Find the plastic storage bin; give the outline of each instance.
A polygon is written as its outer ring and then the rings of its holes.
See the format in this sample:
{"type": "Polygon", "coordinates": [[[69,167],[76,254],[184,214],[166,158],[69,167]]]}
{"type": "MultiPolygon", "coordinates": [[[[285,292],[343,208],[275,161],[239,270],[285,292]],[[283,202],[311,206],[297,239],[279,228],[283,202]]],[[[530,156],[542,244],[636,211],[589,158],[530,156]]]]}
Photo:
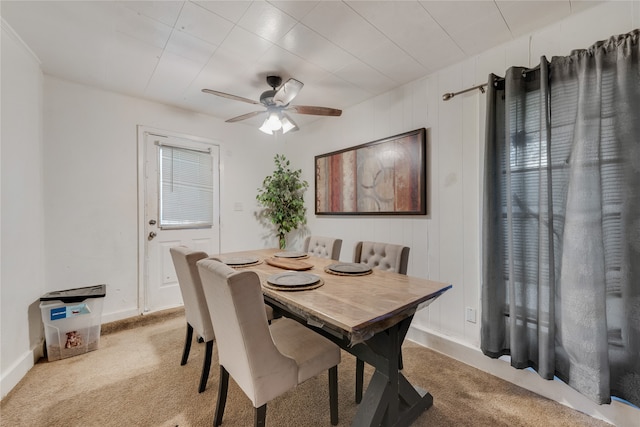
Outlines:
{"type": "Polygon", "coordinates": [[[96,350],[99,346],[103,300],[106,294],[106,284],[51,292],[40,297],[40,307],[45,330],[46,347],[48,360],[53,361],[70,357],[96,350]]]}

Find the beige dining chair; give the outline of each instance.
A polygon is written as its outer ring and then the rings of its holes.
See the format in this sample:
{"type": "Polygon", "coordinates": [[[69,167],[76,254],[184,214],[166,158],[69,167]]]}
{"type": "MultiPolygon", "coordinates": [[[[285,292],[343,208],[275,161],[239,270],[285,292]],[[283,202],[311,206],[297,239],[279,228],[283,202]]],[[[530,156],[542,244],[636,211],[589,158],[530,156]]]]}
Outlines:
{"type": "MultiPolygon", "coordinates": [[[[409,252],[410,248],[405,246],[380,242],[360,241],[355,244],[353,256],[353,262],[366,264],[373,269],[377,269],[394,272],[407,275],[409,252]]],[[[355,397],[356,403],[360,403],[362,399],[364,370],[364,361],[358,358],[356,362],[356,386],[355,397]]],[[[400,350],[398,362],[398,368],[403,370],[403,364],[402,353],[400,350]]]]}
{"type": "MultiPolygon", "coordinates": [[[[205,342],[205,353],[199,387],[200,394],[205,390],[210,370],[214,338],[214,331],[209,311],[206,302],[199,273],[196,265],[197,261],[209,257],[205,252],[192,250],[184,245],[170,247],[170,252],[178,280],[179,286],[183,301],[187,326],[185,342],[181,361],[181,365],[186,365],[188,358],[193,338],[194,328],[199,337],[198,342],[205,342]]],[[[273,319],[273,309],[265,304],[266,313],[269,320],[273,319]]]]}
{"type": "Polygon", "coordinates": [[[342,243],[342,239],[318,236],[307,236],[304,241],[303,246],[303,252],[307,253],[313,256],[332,259],[335,260],[339,260],[342,243]]]}
{"type": "Polygon", "coordinates": [[[237,271],[213,259],[206,259],[198,262],[198,267],[204,286],[204,292],[216,335],[220,370],[218,395],[213,426],[219,426],[222,422],[226,401],[229,377],[230,375],[251,401],[254,408],[254,426],[264,426],[266,421],[266,406],[268,402],[327,369],[329,376],[330,415],[331,424],[338,425],[337,367],[341,356],[339,347],[324,337],[293,320],[283,317],[269,324],[262,306],[264,302],[259,275],[251,270],[237,271]]]}
{"type": "Polygon", "coordinates": [[[406,275],[407,271],[409,254],[410,247],[394,244],[366,241],[360,241],[355,244],[353,256],[353,262],[358,263],[363,263],[368,265],[372,268],[404,274],[406,275]]]}
{"type": "Polygon", "coordinates": [[[185,342],[181,362],[181,366],[187,363],[192,341],[194,328],[202,341],[206,342],[206,347],[199,387],[200,394],[206,389],[210,368],[214,337],[214,331],[203,291],[202,286],[196,262],[209,256],[205,252],[192,250],[185,246],[176,246],[169,249],[172,258],[184,304],[187,327],[185,342]]]}

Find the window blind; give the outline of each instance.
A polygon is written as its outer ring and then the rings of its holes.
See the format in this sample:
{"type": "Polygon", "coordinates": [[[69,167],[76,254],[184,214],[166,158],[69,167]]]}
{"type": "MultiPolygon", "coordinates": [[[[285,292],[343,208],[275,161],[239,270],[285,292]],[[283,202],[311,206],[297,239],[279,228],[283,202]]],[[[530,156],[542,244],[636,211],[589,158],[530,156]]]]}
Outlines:
{"type": "Polygon", "coordinates": [[[160,184],[159,188],[160,228],[164,229],[173,228],[199,228],[212,227],[213,223],[213,159],[210,153],[182,148],[160,145],[159,149],[160,163],[160,184]]]}

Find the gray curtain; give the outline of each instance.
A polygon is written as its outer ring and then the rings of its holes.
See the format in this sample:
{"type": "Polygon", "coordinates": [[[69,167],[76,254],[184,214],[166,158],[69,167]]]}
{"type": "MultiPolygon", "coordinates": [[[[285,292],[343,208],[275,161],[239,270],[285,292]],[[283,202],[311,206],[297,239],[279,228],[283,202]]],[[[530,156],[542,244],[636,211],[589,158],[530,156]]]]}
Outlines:
{"type": "Polygon", "coordinates": [[[488,85],[483,224],[483,270],[481,348],[490,357],[510,355],[512,367],[521,368],[533,367],[545,379],[558,377],[583,394],[600,403],[608,403],[613,395],[640,406],[640,100],[639,29],[627,34],[611,38],[565,57],[543,58],[536,69],[512,67],[503,79],[491,74],[488,85]]]}

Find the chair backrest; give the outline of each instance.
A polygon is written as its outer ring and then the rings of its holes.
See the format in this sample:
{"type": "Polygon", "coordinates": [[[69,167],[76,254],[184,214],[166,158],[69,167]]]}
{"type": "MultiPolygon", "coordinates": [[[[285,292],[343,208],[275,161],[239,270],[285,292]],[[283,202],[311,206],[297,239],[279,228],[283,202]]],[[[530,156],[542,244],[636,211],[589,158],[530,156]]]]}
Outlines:
{"type": "Polygon", "coordinates": [[[205,341],[209,341],[214,339],[214,332],[208,308],[206,303],[201,281],[196,262],[209,256],[204,252],[200,251],[194,251],[185,246],[177,246],[169,248],[178,280],[180,289],[184,303],[186,320],[205,341]]]}
{"type": "Polygon", "coordinates": [[[364,263],[375,269],[386,270],[406,275],[407,273],[409,250],[411,248],[405,246],[378,242],[362,241],[356,243],[354,249],[353,262],[358,263],[364,263]]]}
{"type": "Polygon", "coordinates": [[[216,336],[219,362],[230,374],[256,407],[258,407],[298,384],[298,369],[296,361],[282,354],[275,345],[270,333],[259,276],[254,271],[237,271],[216,260],[206,259],[198,262],[198,267],[204,286],[205,294],[216,336]]]}
{"type": "Polygon", "coordinates": [[[304,241],[303,246],[303,252],[308,253],[313,256],[332,259],[335,260],[339,260],[342,243],[342,239],[318,236],[307,236],[304,241]]]}

